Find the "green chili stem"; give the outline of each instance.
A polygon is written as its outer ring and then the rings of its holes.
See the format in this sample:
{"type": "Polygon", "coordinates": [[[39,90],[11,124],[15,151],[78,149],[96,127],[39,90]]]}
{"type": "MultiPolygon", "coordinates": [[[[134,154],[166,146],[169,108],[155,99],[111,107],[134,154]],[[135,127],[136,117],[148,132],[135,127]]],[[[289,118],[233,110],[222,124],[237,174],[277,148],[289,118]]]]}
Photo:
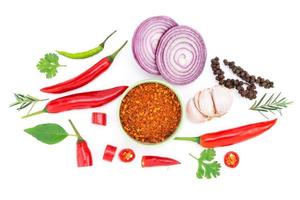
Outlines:
{"type": "Polygon", "coordinates": [[[200,137],[177,137],[173,139],[175,140],[179,140],[190,141],[198,143],[200,142],[200,137]]]}
{"type": "Polygon", "coordinates": [[[30,117],[44,113],[48,112],[44,109],[30,114],[28,114],[24,116],[22,116],[22,119],[30,117]]]}
{"type": "Polygon", "coordinates": [[[78,138],[78,140],[84,140],[75,126],[71,120],[70,119],[68,120],[71,125],[73,129],[76,134],[76,135],[78,138]]]}
{"type": "Polygon", "coordinates": [[[110,61],[111,62],[113,62],[114,59],[117,55],[127,43],[129,41],[126,41],[123,45],[112,54],[111,55],[107,57],[110,61]]]}
{"type": "Polygon", "coordinates": [[[100,47],[104,48],[104,46],[107,40],[115,33],[116,33],[116,30],[114,31],[104,39],[104,41],[98,46],[102,46],[100,47]]]}

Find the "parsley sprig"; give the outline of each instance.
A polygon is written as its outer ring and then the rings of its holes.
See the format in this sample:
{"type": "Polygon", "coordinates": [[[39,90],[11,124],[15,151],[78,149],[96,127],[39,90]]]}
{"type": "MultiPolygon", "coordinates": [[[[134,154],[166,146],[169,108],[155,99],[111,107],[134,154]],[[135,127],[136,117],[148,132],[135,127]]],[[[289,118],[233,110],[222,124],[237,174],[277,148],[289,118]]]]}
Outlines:
{"type": "Polygon", "coordinates": [[[46,74],[46,78],[48,78],[48,79],[53,77],[56,76],[57,72],[57,68],[60,67],[65,67],[65,65],[60,65],[59,62],[59,58],[56,54],[52,53],[48,53],[44,55],[44,57],[40,59],[38,65],[37,63],[37,68],[41,73],[45,73],[46,74]]]}
{"type": "Polygon", "coordinates": [[[201,179],[205,178],[209,179],[213,177],[215,178],[220,175],[220,171],[221,165],[217,161],[213,161],[216,155],[216,153],[214,149],[206,149],[202,151],[199,158],[196,157],[191,154],[189,155],[198,161],[198,169],[196,174],[197,178],[201,179]]]}

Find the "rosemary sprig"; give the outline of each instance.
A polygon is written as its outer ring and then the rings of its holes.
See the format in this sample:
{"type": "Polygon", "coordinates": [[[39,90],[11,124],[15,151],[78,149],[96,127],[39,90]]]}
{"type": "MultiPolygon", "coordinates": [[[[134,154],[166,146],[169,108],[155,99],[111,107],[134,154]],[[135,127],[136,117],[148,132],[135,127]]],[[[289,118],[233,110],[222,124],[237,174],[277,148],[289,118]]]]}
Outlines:
{"type": "Polygon", "coordinates": [[[273,93],[269,98],[265,98],[268,96],[265,93],[259,101],[255,101],[254,103],[250,108],[250,110],[257,111],[266,118],[269,118],[263,113],[267,113],[269,112],[273,114],[277,114],[274,112],[278,112],[281,116],[282,114],[281,110],[287,107],[288,105],[294,103],[292,102],[287,100],[287,98],[282,98],[280,97],[281,93],[280,93],[274,98],[275,95],[273,93]]]}
{"type": "Polygon", "coordinates": [[[49,99],[39,99],[35,97],[29,95],[25,95],[16,93],[14,95],[16,100],[17,101],[13,103],[8,107],[18,106],[17,110],[19,111],[31,105],[30,110],[29,108],[28,114],[30,113],[37,102],[45,101],[49,99]]]}

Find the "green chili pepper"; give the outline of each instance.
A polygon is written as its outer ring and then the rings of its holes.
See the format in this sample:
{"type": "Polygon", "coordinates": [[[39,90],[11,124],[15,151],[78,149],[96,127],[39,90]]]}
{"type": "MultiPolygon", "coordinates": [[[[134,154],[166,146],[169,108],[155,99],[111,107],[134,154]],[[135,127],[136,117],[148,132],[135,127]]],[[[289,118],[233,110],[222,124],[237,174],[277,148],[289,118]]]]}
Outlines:
{"type": "Polygon", "coordinates": [[[105,43],[116,31],[115,31],[110,34],[110,35],[106,37],[104,41],[96,47],[92,49],[86,51],[74,53],[72,53],[64,51],[55,51],[59,54],[72,59],[82,59],[90,57],[95,55],[102,51],[104,49],[105,43]]]}

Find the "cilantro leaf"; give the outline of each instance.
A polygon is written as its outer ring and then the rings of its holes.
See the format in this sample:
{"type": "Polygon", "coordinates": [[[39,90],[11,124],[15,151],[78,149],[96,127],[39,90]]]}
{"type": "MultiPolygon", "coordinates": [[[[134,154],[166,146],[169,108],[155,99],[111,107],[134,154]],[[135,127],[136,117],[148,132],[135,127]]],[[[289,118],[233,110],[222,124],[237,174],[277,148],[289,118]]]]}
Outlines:
{"type": "Polygon", "coordinates": [[[56,54],[52,53],[47,53],[49,54],[45,54],[45,56],[39,60],[39,63],[37,64],[37,68],[41,73],[45,73],[46,74],[46,78],[51,78],[55,76],[56,76],[58,67],[62,67],[64,65],[60,65],[59,62],[59,58],[56,54]]]}
{"type": "Polygon", "coordinates": [[[197,158],[190,154],[190,155],[198,161],[198,169],[196,173],[197,178],[202,179],[202,178],[206,178],[209,179],[213,177],[215,178],[220,175],[220,170],[221,166],[219,162],[215,161],[213,161],[216,155],[216,153],[214,149],[206,149],[202,151],[200,155],[200,158],[197,158]]]}
{"type": "Polygon", "coordinates": [[[213,149],[206,149],[202,151],[200,155],[201,160],[208,161],[212,161],[214,158],[216,154],[215,150],[213,149]]]}

